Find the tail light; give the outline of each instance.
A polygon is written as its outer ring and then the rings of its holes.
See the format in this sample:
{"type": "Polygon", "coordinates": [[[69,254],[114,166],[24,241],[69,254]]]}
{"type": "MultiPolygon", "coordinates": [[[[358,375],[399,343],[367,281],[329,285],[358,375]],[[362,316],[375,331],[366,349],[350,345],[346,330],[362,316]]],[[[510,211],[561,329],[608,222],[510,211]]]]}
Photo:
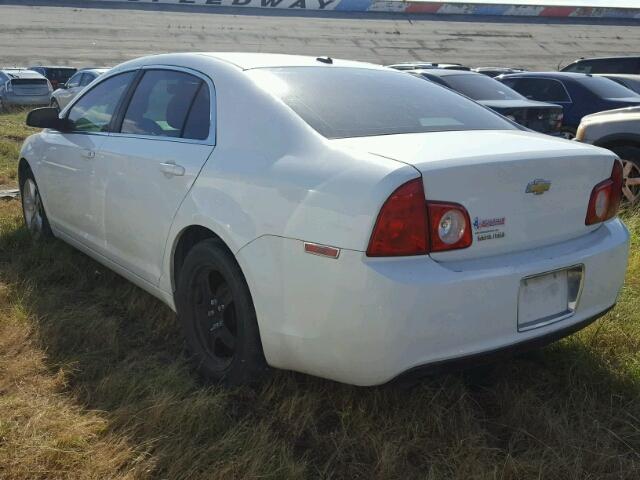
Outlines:
{"type": "Polygon", "coordinates": [[[617,214],[622,196],[623,174],[623,169],[621,163],[617,159],[614,163],[610,178],[599,183],[592,189],[585,221],[585,225],[590,225],[603,222],[612,218],[617,214]]]}
{"type": "Polygon", "coordinates": [[[418,178],[404,184],[393,192],[382,207],[373,230],[367,251],[367,256],[374,257],[423,255],[428,253],[465,248],[472,244],[471,226],[468,213],[463,206],[453,203],[425,201],[422,179],[418,178]]]}
{"type": "Polygon", "coordinates": [[[424,192],[421,178],[417,178],[402,185],[391,194],[382,207],[373,230],[367,251],[367,256],[398,256],[419,255],[428,253],[428,242],[427,213],[424,192]]]}
{"type": "Polygon", "coordinates": [[[564,117],[564,115],[563,111],[559,111],[559,112],[551,114],[551,118],[550,121],[552,129],[557,131],[561,130],[562,125],[564,117]]]}
{"type": "Polygon", "coordinates": [[[427,202],[430,227],[430,251],[435,252],[465,248],[469,247],[472,243],[471,225],[468,213],[464,207],[458,204],[441,202],[427,202]]]}

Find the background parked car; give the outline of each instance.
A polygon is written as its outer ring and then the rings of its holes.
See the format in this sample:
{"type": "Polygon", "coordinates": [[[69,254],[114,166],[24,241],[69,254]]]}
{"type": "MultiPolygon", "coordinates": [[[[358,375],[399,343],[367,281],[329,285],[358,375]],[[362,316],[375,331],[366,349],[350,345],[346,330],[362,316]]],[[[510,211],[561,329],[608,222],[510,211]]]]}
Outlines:
{"type": "Polygon", "coordinates": [[[48,80],[40,74],[31,70],[23,69],[2,69],[0,72],[0,111],[10,106],[41,105],[45,105],[49,103],[49,98],[53,90],[48,80]]]}
{"type": "Polygon", "coordinates": [[[77,69],[73,67],[55,66],[34,66],[28,68],[39,73],[49,80],[54,90],[58,88],[61,85],[66,83],[73,74],[77,72],[77,69]]]}
{"type": "Polygon", "coordinates": [[[96,68],[92,69],[83,69],[79,71],[68,80],[68,82],[52,93],[51,98],[50,105],[55,108],[62,109],[83,89],[99,76],[108,71],[108,68],[96,68]]]}
{"type": "Polygon", "coordinates": [[[530,129],[544,133],[557,134],[561,131],[563,116],[563,110],[560,106],[528,99],[499,81],[479,73],[438,69],[431,69],[427,70],[416,70],[408,72],[445,86],[461,93],[483,105],[530,129]]]}
{"type": "Polygon", "coordinates": [[[574,136],[580,122],[585,115],[613,109],[635,106],[640,106],[640,95],[607,78],[583,74],[556,72],[527,72],[501,76],[496,78],[504,83],[529,99],[548,102],[560,105],[564,108],[563,131],[567,136],[574,136]]]}
{"type": "Polygon", "coordinates": [[[628,201],[635,204],[640,198],[640,107],[601,112],[584,117],[577,131],[576,140],[609,149],[618,155],[623,160],[623,173],[624,179],[623,192],[628,201]]]}
{"type": "Polygon", "coordinates": [[[470,70],[475,72],[480,73],[493,78],[499,75],[506,74],[515,73],[519,73],[527,70],[517,68],[499,67],[477,67],[470,70]]]}
{"type": "Polygon", "coordinates": [[[577,60],[560,70],[564,72],[587,73],[617,73],[640,74],[640,56],[618,56],[616,57],[582,58],[577,60]]]}
{"type": "Polygon", "coordinates": [[[447,63],[425,62],[404,62],[396,64],[387,65],[388,68],[392,68],[398,70],[430,69],[435,68],[453,70],[468,71],[472,70],[468,67],[460,64],[454,63],[447,63]]]}
{"type": "Polygon", "coordinates": [[[599,74],[596,76],[602,76],[614,81],[636,92],[636,93],[640,93],[640,75],[626,74],[599,74]]]}

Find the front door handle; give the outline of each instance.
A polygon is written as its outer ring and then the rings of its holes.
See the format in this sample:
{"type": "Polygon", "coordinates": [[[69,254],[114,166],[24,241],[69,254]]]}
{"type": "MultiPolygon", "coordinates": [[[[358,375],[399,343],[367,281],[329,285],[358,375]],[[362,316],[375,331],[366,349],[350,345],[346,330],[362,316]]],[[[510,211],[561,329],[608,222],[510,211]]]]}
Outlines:
{"type": "Polygon", "coordinates": [[[91,150],[84,150],[83,152],[83,156],[86,158],[90,159],[95,158],[95,151],[91,150]]]}
{"type": "Polygon", "coordinates": [[[185,168],[183,166],[172,163],[160,163],[160,169],[165,175],[170,176],[184,176],[185,172],[185,168]]]}

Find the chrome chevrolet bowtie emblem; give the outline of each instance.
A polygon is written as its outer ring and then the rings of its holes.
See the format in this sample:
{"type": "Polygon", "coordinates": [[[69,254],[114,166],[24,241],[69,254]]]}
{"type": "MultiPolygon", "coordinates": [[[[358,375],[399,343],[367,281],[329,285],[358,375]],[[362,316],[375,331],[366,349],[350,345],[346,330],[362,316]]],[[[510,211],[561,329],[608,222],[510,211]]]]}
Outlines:
{"type": "Polygon", "coordinates": [[[551,186],[551,182],[543,179],[536,179],[530,182],[529,182],[526,188],[525,193],[532,193],[535,195],[541,195],[549,190],[551,186]]]}

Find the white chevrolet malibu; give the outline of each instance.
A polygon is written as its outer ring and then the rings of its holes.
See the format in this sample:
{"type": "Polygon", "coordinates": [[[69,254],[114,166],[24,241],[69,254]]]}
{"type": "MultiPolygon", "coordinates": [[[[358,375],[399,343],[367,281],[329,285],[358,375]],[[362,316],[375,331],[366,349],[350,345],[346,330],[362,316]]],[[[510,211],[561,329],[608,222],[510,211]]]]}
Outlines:
{"type": "Polygon", "coordinates": [[[411,370],[439,367],[548,343],[586,326],[614,306],[626,269],[629,235],[616,215],[621,193],[621,166],[614,154],[601,149],[525,131],[500,116],[447,89],[395,70],[362,63],[283,55],[230,53],[156,55],[124,63],[95,80],[59,114],[53,108],[31,111],[27,123],[45,130],[27,139],[20,154],[19,175],[25,222],[35,237],[56,236],[108,266],[177,310],[195,364],[210,378],[232,384],[254,381],[270,365],[359,385],[380,384],[411,370]]]}

